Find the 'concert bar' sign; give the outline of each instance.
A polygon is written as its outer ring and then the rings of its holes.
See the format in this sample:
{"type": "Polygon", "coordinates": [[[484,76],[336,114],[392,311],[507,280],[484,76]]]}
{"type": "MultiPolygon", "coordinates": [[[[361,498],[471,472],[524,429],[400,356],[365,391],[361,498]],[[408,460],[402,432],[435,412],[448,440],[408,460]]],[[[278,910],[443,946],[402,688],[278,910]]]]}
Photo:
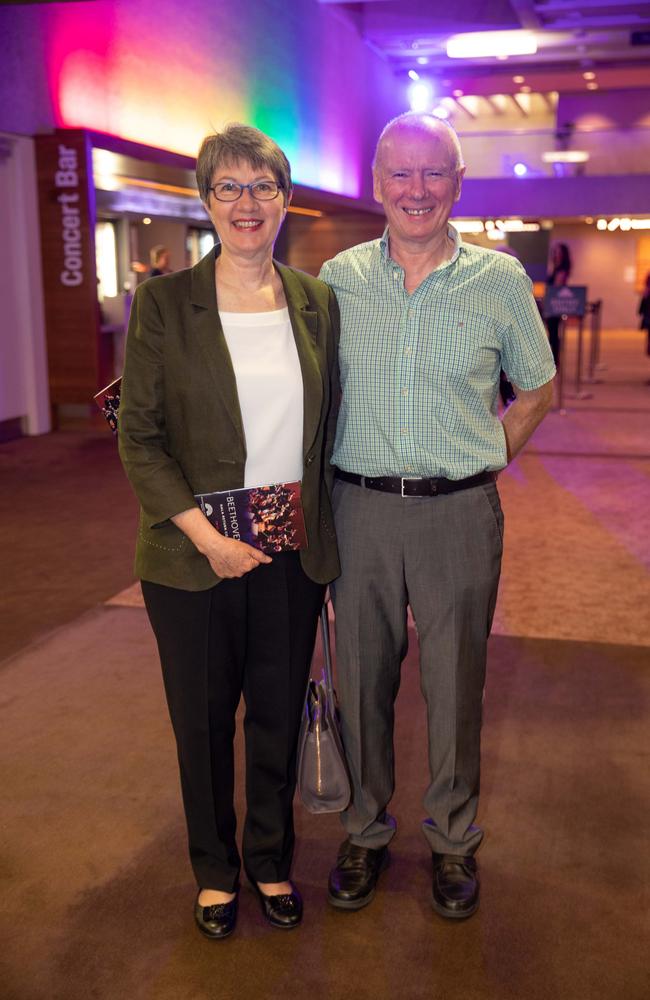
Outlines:
{"type": "Polygon", "coordinates": [[[53,404],[89,403],[105,375],[100,369],[100,342],[95,255],[95,202],[92,175],[92,153],[88,136],[83,130],[58,130],[53,135],[37,136],[36,141],[43,274],[51,400],[53,404]]]}

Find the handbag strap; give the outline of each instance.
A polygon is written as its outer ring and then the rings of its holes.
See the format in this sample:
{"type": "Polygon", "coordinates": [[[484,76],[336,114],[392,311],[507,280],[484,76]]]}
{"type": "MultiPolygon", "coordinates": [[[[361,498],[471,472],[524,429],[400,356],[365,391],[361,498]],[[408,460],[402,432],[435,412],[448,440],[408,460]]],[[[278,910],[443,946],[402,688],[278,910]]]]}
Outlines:
{"type": "Polygon", "coordinates": [[[323,603],[320,614],[320,622],[324,661],[323,677],[328,694],[334,696],[334,692],[332,672],[331,649],[329,623],[329,619],[327,607],[327,603],[323,603]]]}

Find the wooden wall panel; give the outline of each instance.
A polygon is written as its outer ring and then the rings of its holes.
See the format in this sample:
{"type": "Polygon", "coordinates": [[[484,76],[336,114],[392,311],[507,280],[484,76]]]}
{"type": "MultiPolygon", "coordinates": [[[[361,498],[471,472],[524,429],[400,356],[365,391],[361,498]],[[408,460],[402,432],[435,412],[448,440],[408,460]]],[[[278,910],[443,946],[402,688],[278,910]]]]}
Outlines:
{"type": "Polygon", "coordinates": [[[90,141],[84,130],[60,130],[51,135],[36,137],[36,147],[47,345],[51,401],[53,405],[76,403],[92,403],[92,395],[108,381],[112,370],[110,352],[100,341],[95,252],[95,205],[90,141]]]}
{"type": "Polygon", "coordinates": [[[338,214],[327,214],[319,218],[289,214],[284,224],[287,231],[285,235],[287,251],[286,260],[290,265],[317,276],[323,262],[343,250],[355,245],[381,236],[385,226],[384,216],[367,212],[348,212],[338,214]]]}

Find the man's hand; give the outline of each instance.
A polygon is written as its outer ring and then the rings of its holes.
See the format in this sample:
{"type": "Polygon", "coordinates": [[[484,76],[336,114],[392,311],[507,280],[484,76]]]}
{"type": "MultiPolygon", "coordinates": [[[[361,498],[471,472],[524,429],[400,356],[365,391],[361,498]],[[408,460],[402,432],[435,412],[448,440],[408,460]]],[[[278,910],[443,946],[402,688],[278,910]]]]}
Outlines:
{"type": "Polygon", "coordinates": [[[518,454],[551,407],[553,398],[553,382],[552,380],[537,389],[525,391],[513,384],[516,400],[508,407],[502,419],[502,423],[506,439],[508,458],[508,463],[518,454]]]}

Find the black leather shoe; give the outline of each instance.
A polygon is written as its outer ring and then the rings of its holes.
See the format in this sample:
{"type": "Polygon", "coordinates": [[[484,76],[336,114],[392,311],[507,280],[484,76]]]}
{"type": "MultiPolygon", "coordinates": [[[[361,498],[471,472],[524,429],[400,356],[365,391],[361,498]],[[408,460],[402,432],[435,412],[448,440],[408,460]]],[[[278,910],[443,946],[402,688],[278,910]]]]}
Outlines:
{"type": "Polygon", "coordinates": [[[235,930],[238,908],[238,894],[234,899],[227,903],[204,906],[200,904],[197,896],[195,907],[195,921],[200,931],[207,937],[214,940],[219,940],[227,937],[235,930]]]}
{"type": "Polygon", "coordinates": [[[282,929],[293,929],[301,924],[303,912],[303,902],[300,894],[293,884],[291,893],[274,895],[265,895],[255,881],[251,879],[251,884],[259,899],[262,911],[265,917],[272,926],[282,929]]]}
{"type": "Polygon", "coordinates": [[[461,856],[432,852],[433,866],[432,901],[434,910],[440,915],[446,918],[464,919],[470,916],[477,910],[479,903],[479,883],[477,873],[477,861],[471,856],[461,856]]]}
{"type": "Polygon", "coordinates": [[[328,885],[328,900],[334,907],[355,910],[364,907],[373,899],[379,875],[389,865],[389,855],[387,847],[372,849],[352,844],[348,839],[341,845],[336,865],[330,873],[328,885]]]}

